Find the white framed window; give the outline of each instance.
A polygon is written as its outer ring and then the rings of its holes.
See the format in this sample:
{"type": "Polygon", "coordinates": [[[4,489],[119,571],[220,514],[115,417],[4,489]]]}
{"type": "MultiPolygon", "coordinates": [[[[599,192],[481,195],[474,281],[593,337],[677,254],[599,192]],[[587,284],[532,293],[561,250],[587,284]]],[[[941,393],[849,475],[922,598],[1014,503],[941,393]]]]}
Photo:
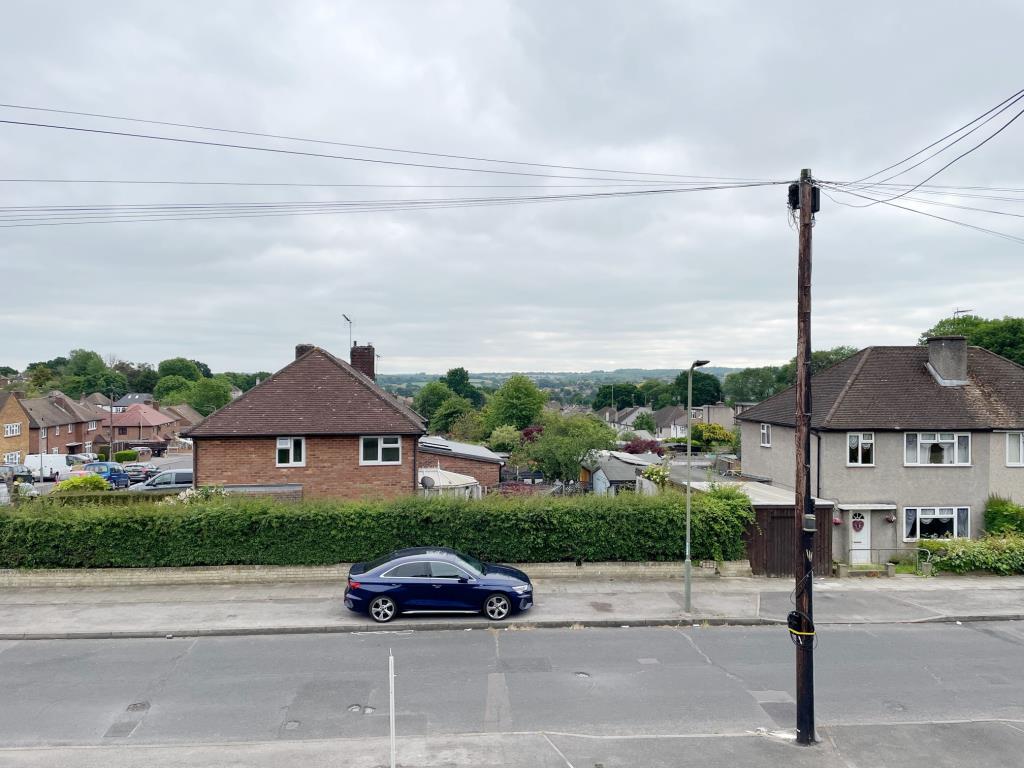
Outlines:
{"type": "Polygon", "coordinates": [[[691,409],[691,420],[702,420],[703,416],[703,409],[691,409]]]}
{"type": "Polygon", "coordinates": [[[59,425],[55,425],[54,430],[54,436],[56,437],[60,435],[60,427],[59,425]]]}
{"type": "Polygon", "coordinates": [[[908,542],[924,539],[963,538],[970,538],[970,507],[959,506],[935,507],[904,507],[903,512],[903,541],[908,542]]]}
{"type": "Polygon", "coordinates": [[[84,445],[84,452],[87,453],[91,453],[93,444],[92,442],[86,442],[84,445]]]}
{"type": "Polygon", "coordinates": [[[1006,462],[1007,466],[1024,466],[1024,432],[1011,432],[1006,434],[1006,462]]]}
{"type": "Polygon", "coordinates": [[[13,437],[21,435],[21,422],[3,424],[4,437],[13,437]]]}
{"type": "Polygon", "coordinates": [[[360,453],[360,465],[396,465],[401,464],[401,438],[397,436],[374,436],[361,438],[360,453]]]}
{"type": "Polygon", "coordinates": [[[305,438],[301,437],[278,437],[276,443],[276,467],[300,467],[305,466],[306,461],[305,442],[305,438]]]}
{"type": "Polygon", "coordinates": [[[958,466],[969,466],[971,462],[971,433],[941,432],[907,432],[905,436],[905,466],[929,466],[933,465],[958,466]]]}
{"type": "Polygon", "coordinates": [[[89,421],[87,426],[87,430],[90,431],[95,431],[97,428],[97,422],[95,421],[89,421]]]}
{"type": "Polygon", "coordinates": [[[47,437],[47,428],[45,427],[40,427],[39,432],[39,438],[45,440],[47,437]]]}
{"type": "Polygon", "coordinates": [[[847,466],[874,466],[875,461],[874,446],[874,432],[852,432],[847,435],[848,442],[847,461],[847,466]]]}
{"type": "Polygon", "coordinates": [[[51,449],[51,454],[59,454],[59,448],[55,447],[51,449]]]}
{"type": "Polygon", "coordinates": [[[3,463],[19,464],[21,456],[20,450],[19,452],[12,452],[3,454],[3,463]]]}
{"type": "Polygon", "coordinates": [[[771,447],[771,424],[763,423],[760,426],[760,447],[771,447]]]}

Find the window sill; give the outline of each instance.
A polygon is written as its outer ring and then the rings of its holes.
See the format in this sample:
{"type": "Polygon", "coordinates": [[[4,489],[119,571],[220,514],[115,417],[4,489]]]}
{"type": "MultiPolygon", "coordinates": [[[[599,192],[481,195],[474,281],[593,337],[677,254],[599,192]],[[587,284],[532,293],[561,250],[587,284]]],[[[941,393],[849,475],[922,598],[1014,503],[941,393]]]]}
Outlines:
{"type": "Polygon", "coordinates": [[[291,468],[304,467],[307,465],[303,462],[301,463],[279,464],[275,464],[276,468],[291,468]]]}
{"type": "Polygon", "coordinates": [[[399,461],[400,462],[360,462],[359,466],[371,467],[382,466],[401,466],[403,462],[399,461]]]}
{"type": "Polygon", "coordinates": [[[765,448],[770,448],[772,447],[771,444],[760,444],[760,446],[758,447],[765,448]]]}
{"type": "Polygon", "coordinates": [[[854,464],[846,463],[847,468],[874,468],[877,466],[874,464],[854,464]]]}
{"type": "Polygon", "coordinates": [[[970,468],[974,466],[973,464],[906,464],[902,465],[906,468],[970,468]]]}

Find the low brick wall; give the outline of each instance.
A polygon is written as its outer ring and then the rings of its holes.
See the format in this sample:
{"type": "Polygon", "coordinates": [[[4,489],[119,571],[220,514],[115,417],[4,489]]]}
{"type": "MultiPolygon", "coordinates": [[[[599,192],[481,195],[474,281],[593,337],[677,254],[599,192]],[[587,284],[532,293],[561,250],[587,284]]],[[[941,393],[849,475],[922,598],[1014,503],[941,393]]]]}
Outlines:
{"type": "MultiPolygon", "coordinates": [[[[337,564],[330,566],[226,566],[179,568],[48,569],[28,570],[0,569],[0,587],[96,587],[222,584],[258,584],[345,581],[350,564],[337,564]]],[[[682,562],[607,562],[585,563],[579,566],[567,563],[527,563],[516,566],[528,573],[532,579],[597,579],[649,580],[683,579],[683,566],[682,562]]],[[[693,574],[696,579],[718,576],[715,568],[694,563],[693,574]]]]}

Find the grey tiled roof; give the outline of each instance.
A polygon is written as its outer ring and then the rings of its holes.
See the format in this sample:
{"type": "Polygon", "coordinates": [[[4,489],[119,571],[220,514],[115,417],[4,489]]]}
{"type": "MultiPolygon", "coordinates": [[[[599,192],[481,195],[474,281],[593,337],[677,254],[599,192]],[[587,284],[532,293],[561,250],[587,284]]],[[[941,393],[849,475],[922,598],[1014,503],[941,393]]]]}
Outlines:
{"type": "Polygon", "coordinates": [[[505,464],[504,459],[489,449],[483,446],[459,442],[433,435],[425,435],[419,439],[419,448],[421,452],[442,455],[447,455],[500,464],[505,464]]]}
{"type": "MultiPolygon", "coordinates": [[[[929,358],[927,346],[890,346],[867,348],[812,377],[812,428],[841,430],[854,429],[897,430],[924,429],[961,429],[968,430],[1015,429],[1024,427],[1024,367],[978,347],[968,347],[968,384],[958,387],[940,386],[925,366],[929,358]]],[[[739,414],[737,420],[794,426],[795,388],[791,387],[739,414]]]]}

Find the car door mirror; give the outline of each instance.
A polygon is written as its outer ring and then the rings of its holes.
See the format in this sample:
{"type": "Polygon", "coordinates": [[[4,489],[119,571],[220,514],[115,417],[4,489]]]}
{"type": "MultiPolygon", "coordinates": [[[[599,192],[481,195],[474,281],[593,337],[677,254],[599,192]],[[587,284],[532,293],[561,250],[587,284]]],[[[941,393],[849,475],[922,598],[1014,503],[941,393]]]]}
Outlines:
{"type": "Polygon", "coordinates": [[[458,583],[463,584],[469,583],[469,578],[465,576],[460,576],[458,579],[458,583]]]}

